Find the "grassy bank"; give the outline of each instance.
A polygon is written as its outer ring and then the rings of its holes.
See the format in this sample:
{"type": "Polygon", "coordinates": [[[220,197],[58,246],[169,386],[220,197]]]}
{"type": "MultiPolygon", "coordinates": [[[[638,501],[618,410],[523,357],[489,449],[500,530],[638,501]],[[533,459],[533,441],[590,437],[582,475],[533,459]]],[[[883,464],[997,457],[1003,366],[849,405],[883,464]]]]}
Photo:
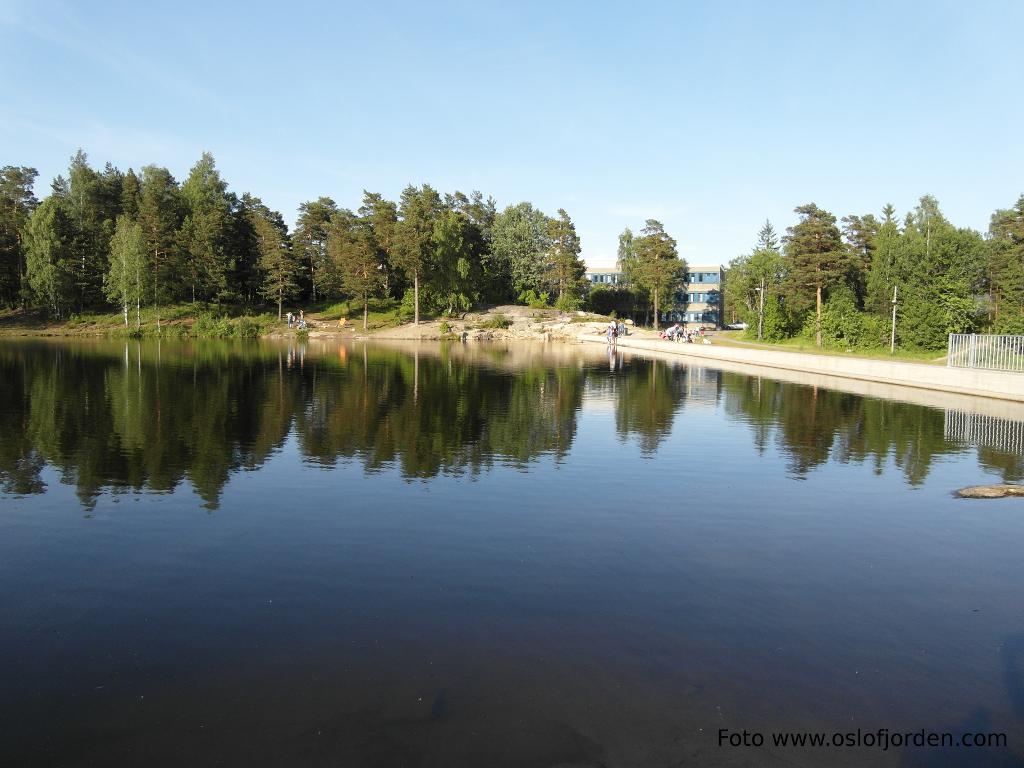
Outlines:
{"type": "Polygon", "coordinates": [[[868,359],[909,361],[939,365],[945,365],[946,357],[944,353],[934,350],[905,349],[897,347],[894,353],[890,353],[889,348],[859,349],[845,349],[819,348],[810,339],[794,338],[775,343],[751,341],[744,338],[744,331],[720,331],[715,334],[715,343],[725,346],[732,346],[835,356],[851,357],[868,359]]]}
{"type": "Polygon", "coordinates": [[[76,313],[65,319],[55,319],[36,311],[0,311],[0,335],[175,337],[212,338],[256,338],[271,332],[279,327],[276,313],[264,312],[248,312],[227,308],[210,308],[189,304],[161,307],[159,315],[155,309],[146,308],[141,311],[141,323],[137,325],[134,313],[129,314],[129,323],[126,328],[123,314],[118,312],[90,312],[76,313]]]}
{"type": "MultiPolygon", "coordinates": [[[[155,308],[142,308],[141,323],[137,325],[135,313],[129,312],[129,322],[126,328],[123,313],[114,311],[81,312],[62,319],[55,319],[40,311],[0,310],[0,335],[80,336],[202,338],[255,338],[291,331],[283,320],[278,320],[276,307],[255,307],[205,306],[198,304],[185,303],[160,307],[159,314],[155,308]]],[[[321,303],[302,307],[310,329],[337,329],[341,318],[347,318],[347,327],[362,330],[362,306],[343,301],[332,303],[321,303]]],[[[372,331],[401,325],[399,306],[396,301],[374,300],[369,304],[368,329],[372,331]]]]}

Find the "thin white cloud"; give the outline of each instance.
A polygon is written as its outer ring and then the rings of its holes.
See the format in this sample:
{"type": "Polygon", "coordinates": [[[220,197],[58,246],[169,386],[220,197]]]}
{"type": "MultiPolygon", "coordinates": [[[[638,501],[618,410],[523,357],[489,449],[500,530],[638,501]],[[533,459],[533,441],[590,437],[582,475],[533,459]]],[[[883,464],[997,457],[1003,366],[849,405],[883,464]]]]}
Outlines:
{"type": "Polygon", "coordinates": [[[55,0],[48,3],[45,14],[39,13],[36,7],[10,0],[0,0],[0,26],[12,31],[22,32],[101,65],[120,76],[129,77],[150,88],[156,87],[194,101],[199,100],[213,106],[219,104],[214,94],[166,69],[155,66],[152,59],[134,54],[124,44],[124,40],[111,39],[103,29],[91,27],[80,19],[76,6],[55,0]]]}

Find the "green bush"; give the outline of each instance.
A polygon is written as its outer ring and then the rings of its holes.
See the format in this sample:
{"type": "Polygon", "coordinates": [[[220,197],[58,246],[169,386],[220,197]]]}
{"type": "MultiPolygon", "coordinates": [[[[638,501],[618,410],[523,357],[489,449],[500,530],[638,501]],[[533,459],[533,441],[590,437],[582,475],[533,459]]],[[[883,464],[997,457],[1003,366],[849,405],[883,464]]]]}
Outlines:
{"type": "Polygon", "coordinates": [[[533,309],[543,309],[548,307],[550,295],[548,292],[542,292],[538,295],[533,289],[529,289],[520,293],[518,300],[533,309]]]}
{"type": "Polygon", "coordinates": [[[490,317],[478,326],[483,329],[507,329],[513,322],[503,314],[501,312],[490,317]]]}
{"type": "Polygon", "coordinates": [[[453,328],[451,324],[445,321],[442,321],[439,326],[439,329],[442,334],[448,334],[452,332],[453,328]]]}
{"type": "Polygon", "coordinates": [[[579,310],[581,307],[583,302],[579,297],[571,294],[564,294],[555,301],[555,307],[561,311],[568,312],[579,310]]]}

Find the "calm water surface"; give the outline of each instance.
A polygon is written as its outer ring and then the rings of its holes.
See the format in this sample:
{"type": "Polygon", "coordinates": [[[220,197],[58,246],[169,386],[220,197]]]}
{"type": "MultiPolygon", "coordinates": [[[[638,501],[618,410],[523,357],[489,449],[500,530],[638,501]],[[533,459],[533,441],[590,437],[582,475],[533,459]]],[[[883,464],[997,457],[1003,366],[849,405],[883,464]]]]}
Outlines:
{"type": "Polygon", "coordinates": [[[971,502],[951,498],[957,486],[1024,477],[1019,420],[962,428],[974,416],[934,408],[574,346],[420,346],[6,342],[0,345],[0,754],[1,765],[645,766],[710,765],[1018,765],[1024,752],[1024,501],[971,502]],[[741,731],[1005,731],[1009,746],[984,750],[719,748],[718,729],[741,731]]]}

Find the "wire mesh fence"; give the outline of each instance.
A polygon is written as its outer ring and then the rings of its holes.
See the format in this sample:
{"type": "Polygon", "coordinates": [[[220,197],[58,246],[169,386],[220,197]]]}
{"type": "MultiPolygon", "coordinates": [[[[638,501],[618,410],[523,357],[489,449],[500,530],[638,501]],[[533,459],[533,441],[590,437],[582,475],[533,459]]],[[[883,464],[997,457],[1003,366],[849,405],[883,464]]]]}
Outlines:
{"type": "Polygon", "coordinates": [[[984,369],[1015,372],[1024,372],[1024,335],[966,334],[949,334],[947,365],[951,367],[984,369]]]}

